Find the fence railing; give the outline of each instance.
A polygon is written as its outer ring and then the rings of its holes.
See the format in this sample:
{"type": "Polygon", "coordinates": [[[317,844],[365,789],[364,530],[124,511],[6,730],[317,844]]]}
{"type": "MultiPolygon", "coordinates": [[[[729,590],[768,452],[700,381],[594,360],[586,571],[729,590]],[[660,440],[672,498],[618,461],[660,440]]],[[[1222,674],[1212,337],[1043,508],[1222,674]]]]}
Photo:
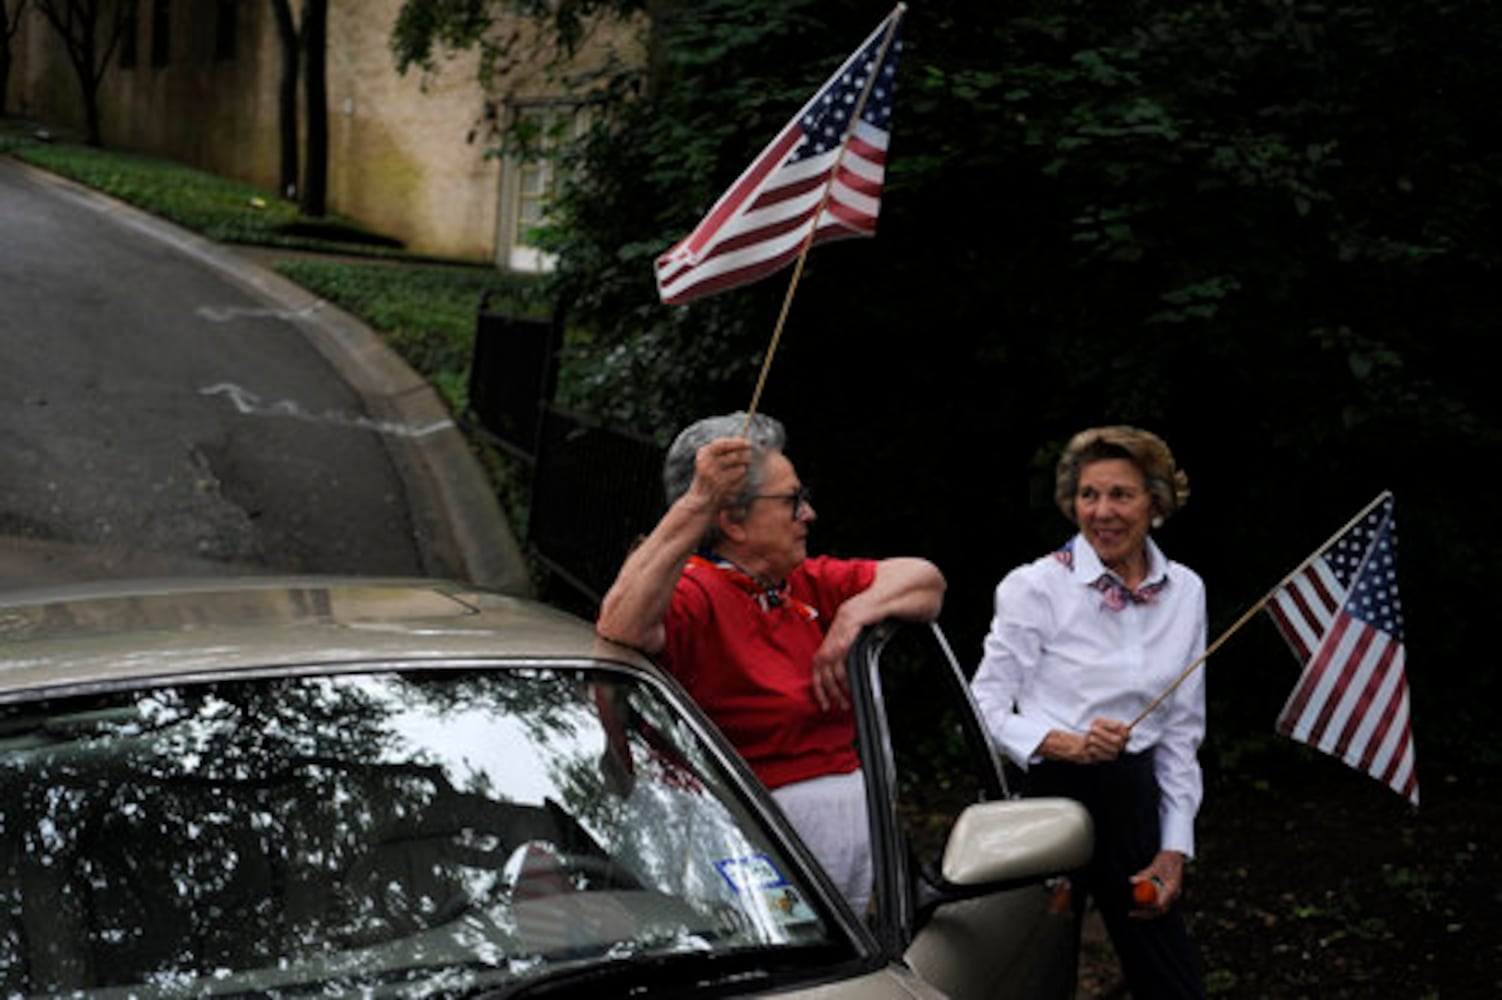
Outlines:
{"type": "Polygon", "coordinates": [[[536,554],[547,566],[596,603],[612,582],[625,556],[640,537],[651,529],[661,515],[664,501],[661,473],[664,450],[646,437],[592,423],[587,418],[547,404],[542,408],[541,429],[532,485],[528,536],[536,554]]]}
{"type": "Polygon", "coordinates": [[[493,310],[489,292],[480,300],[468,384],[469,407],[476,419],[492,435],[497,444],[516,457],[535,461],[543,404],[554,399],[557,377],[557,360],[562,340],[561,315],[550,318],[510,315],[493,310]]]}
{"type": "Polygon", "coordinates": [[[469,382],[470,413],[501,448],[531,465],[530,499],[526,537],[533,556],[592,604],[596,604],[612,582],[628,550],[660,517],[664,501],[661,479],[663,448],[643,435],[605,425],[553,403],[562,333],[561,318],[543,319],[505,315],[490,311],[488,300],[481,301],[469,382]]]}

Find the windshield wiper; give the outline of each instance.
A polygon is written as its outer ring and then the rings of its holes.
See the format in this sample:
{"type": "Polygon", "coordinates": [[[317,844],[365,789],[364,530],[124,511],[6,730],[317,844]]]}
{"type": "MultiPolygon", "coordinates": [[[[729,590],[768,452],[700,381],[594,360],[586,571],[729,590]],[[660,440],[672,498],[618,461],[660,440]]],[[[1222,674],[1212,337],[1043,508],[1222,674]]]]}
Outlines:
{"type": "Polygon", "coordinates": [[[645,954],[566,968],[541,977],[476,994],[477,1000],[514,1000],[546,996],[599,995],[600,987],[607,984],[619,996],[629,993],[660,996],[703,996],[733,986],[738,995],[749,986],[769,985],[778,973],[793,970],[804,971],[823,968],[836,959],[826,954],[832,948],[743,949],[731,952],[697,951],[645,954]]]}

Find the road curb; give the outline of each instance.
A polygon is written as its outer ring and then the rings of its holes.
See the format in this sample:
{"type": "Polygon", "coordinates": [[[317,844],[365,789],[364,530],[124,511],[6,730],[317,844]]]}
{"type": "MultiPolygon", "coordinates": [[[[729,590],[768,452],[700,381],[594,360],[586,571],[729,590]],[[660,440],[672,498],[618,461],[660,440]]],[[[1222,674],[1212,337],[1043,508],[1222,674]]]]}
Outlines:
{"type": "Polygon", "coordinates": [[[515,594],[532,593],[525,558],[492,488],[469,443],[435,389],[363,322],[233,248],[214,242],[100,192],[12,157],[11,161],[37,180],[66,192],[92,208],[114,217],[117,221],[212,268],[283,312],[359,397],[371,419],[410,429],[407,434],[381,435],[405,489],[426,571],[432,576],[465,581],[515,594]]]}

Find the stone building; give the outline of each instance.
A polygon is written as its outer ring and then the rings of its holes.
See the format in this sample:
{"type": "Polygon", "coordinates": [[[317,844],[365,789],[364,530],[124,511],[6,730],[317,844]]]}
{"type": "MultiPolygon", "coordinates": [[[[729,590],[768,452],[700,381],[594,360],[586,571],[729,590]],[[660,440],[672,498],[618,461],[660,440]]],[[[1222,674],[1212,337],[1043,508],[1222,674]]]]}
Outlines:
{"type": "MultiPolygon", "coordinates": [[[[548,160],[488,155],[490,126],[520,116],[550,122],[573,120],[594,69],[642,59],[641,31],[629,24],[597,25],[570,65],[549,66],[552,49],[522,19],[504,28],[516,33],[518,57],[499,94],[486,95],[476,81],[477,56],[467,52],[447,61],[431,76],[416,68],[398,74],[389,41],[402,0],[328,0],[327,103],[329,117],[328,208],[424,253],[493,262],[506,269],[537,270],[549,263],[527,240],[527,229],[540,218],[555,175],[548,160]]],[[[280,155],[278,109],[281,51],[271,0],[118,0],[133,6],[125,37],[108,61],[99,91],[104,145],[169,158],[271,191],[278,186],[280,155]]],[[[85,107],[65,47],[31,2],[12,47],[9,113],[82,131],[85,107]]]]}

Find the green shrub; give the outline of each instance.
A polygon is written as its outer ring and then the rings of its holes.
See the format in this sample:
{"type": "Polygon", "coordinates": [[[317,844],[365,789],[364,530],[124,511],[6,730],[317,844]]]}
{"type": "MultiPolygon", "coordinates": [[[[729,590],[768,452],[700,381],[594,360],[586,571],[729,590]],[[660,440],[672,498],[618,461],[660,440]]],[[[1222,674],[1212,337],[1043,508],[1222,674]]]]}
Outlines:
{"type": "Polygon", "coordinates": [[[466,409],[465,388],[478,311],[483,297],[489,292],[492,310],[525,313],[534,312],[529,293],[535,283],[527,278],[504,275],[489,267],[418,265],[395,266],[380,262],[309,260],[285,261],[276,268],[285,276],[386,334],[389,343],[413,368],[434,384],[457,413],[466,409]]]}

